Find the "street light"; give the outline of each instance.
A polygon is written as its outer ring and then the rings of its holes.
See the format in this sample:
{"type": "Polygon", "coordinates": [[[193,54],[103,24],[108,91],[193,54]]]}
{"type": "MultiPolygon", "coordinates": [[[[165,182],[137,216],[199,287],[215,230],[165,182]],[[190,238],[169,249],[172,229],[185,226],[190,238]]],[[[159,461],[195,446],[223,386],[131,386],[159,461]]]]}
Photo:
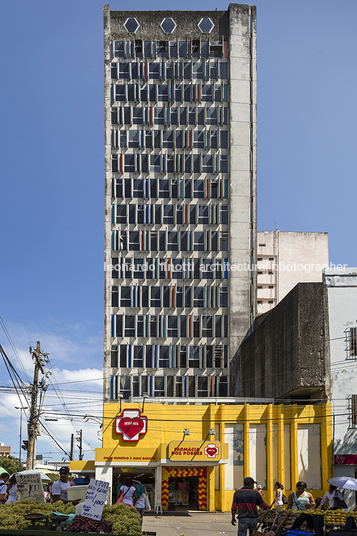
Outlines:
{"type": "Polygon", "coordinates": [[[19,435],[20,439],[19,456],[19,471],[21,471],[21,456],[22,438],[22,412],[23,410],[27,410],[29,408],[26,406],[27,407],[23,406],[19,407],[15,407],[15,409],[19,409],[20,411],[20,430],[19,435]]]}

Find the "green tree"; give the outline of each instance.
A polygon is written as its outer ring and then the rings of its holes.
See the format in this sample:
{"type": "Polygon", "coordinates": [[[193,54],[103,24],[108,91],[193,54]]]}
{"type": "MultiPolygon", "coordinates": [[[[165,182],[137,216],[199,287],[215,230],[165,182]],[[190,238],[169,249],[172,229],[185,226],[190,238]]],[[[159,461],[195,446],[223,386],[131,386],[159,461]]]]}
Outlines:
{"type": "MultiPolygon", "coordinates": [[[[11,456],[0,456],[0,467],[2,467],[5,471],[9,473],[10,475],[19,471],[19,459],[10,455],[11,456]]],[[[21,470],[22,470],[26,469],[25,468],[22,464],[21,470]]]]}

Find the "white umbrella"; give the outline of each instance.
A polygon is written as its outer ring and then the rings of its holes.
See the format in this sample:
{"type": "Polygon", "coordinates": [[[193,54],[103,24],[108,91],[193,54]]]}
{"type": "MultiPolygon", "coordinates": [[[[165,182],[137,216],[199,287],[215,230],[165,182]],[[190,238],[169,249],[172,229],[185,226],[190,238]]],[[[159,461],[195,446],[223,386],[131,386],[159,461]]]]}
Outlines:
{"type": "Polygon", "coordinates": [[[357,491],[357,479],[355,478],[344,476],[340,476],[342,477],[336,477],[328,479],[327,480],[328,483],[334,486],[344,489],[355,490],[357,491]]]}
{"type": "Polygon", "coordinates": [[[48,476],[41,472],[36,470],[24,470],[26,471],[17,472],[15,476],[18,474],[24,474],[22,475],[31,474],[40,474],[42,480],[47,481],[51,481],[51,480],[48,476]]]}

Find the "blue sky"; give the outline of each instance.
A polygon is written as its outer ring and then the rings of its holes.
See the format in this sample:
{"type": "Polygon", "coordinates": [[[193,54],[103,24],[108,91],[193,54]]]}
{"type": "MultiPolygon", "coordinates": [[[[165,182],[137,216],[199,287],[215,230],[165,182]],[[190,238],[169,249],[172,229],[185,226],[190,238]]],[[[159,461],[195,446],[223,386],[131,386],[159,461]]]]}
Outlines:
{"type": "MultiPolygon", "coordinates": [[[[1,0],[0,4],[1,126],[1,244],[0,313],[11,335],[28,375],[32,377],[32,364],[27,347],[40,339],[43,351],[51,353],[51,365],[70,414],[79,414],[71,423],[68,417],[47,425],[68,450],[70,434],[82,427],[83,415],[90,407],[93,414],[100,414],[101,383],[103,324],[103,251],[104,177],[102,0],[1,0]],[[98,380],[73,384],[65,382],[87,379],[98,380]]],[[[357,3],[353,0],[342,0],[338,3],[328,0],[257,0],[258,37],[258,230],[328,231],[331,262],[357,266],[355,242],[356,150],[356,37],[357,3]]],[[[14,455],[18,455],[18,400],[13,395],[4,393],[1,398],[0,441],[13,446],[14,455]]],[[[228,3],[210,0],[173,4],[155,0],[150,3],[132,0],[132,9],[227,9],[228,3]]],[[[61,457],[60,450],[43,435],[38,443],[38,452],[49,458],[61,457]]],[[[93,457],[93,448],[98,445],[95,428],[87,426],[84,436],[86,456],[93,457]]],[[[20,374],[25,378],[4,334],[0,330],[0,342],[20,374]]],[[[64,414],[64,408],[57,397],[51,398],[51,387],[46,395],[48,406],[64,414]]],[[[8,383],[8,377],[1,364],[1,385],[8,383]]],[[[110,2],[111,10],[123,8],[122,2],[110,2]]]]}

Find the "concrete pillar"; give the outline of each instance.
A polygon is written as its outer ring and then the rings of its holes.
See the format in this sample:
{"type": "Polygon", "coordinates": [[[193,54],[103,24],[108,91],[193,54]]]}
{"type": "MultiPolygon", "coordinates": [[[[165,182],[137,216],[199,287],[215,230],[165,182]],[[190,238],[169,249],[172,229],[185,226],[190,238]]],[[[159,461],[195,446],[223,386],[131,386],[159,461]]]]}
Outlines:
{"type": "Polygon", "coordinates": [[[162,495],[161,497],[162,487],[162,467],[160,464],[155,470],[155,507],[159,505],[161,505],[162,495]]]}

